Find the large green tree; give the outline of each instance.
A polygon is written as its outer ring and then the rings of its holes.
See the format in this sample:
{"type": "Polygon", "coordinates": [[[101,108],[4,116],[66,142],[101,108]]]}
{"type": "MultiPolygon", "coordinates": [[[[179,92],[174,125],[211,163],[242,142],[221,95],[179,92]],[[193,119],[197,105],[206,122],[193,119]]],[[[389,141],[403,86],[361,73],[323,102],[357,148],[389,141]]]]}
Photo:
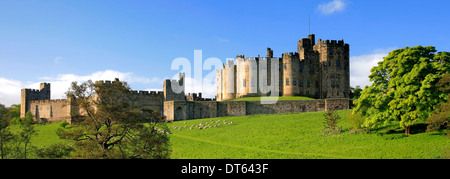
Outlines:
{"type": "Polygon", "coordinates": [[[168,129],[159,113],[148,109],[142,108],[136,101],[136,95],[131,95],[130,87],[124,82],[116,80],[110,83],[93,83],[90,81],[78,85],[75,81],[67,94],[68,97],[74,105],[79,107],[79,115],[76,113],[72,114],[75,118],[77,124],[69,130],[61,132],[60,136],[67,139],[71,139],[75,141],[73,158],[168,158],[170,153],[168,135],[160,131],[168,131],[168,129]]]}
{"type": "Polygon", "coordinates": [[[354,102],[356,106],[352,113],[359,113],[366,118],[364,125],[366,127],[375,127],[388,124],[393,121],[398,121],[401,127],[405,128],[405,136],[410,134],[410,126],[419,121],[424,121],[431,113],[436,108],[438,103],[446,101],[448,97],[447,93],[437,90],[436,84],[441,79],[444,74],[449,73],[450,67],[449,61],[450,57],[450,52],[437,52],[434,46],[430,46],[424,47],[420,46],[412,47],[408,47],[401,49],[394,50],[377,65],[371,69],[371,74],[368,78],[373,82],[371,86],[366,86],[362,92],[360,98],[354,102]]]}

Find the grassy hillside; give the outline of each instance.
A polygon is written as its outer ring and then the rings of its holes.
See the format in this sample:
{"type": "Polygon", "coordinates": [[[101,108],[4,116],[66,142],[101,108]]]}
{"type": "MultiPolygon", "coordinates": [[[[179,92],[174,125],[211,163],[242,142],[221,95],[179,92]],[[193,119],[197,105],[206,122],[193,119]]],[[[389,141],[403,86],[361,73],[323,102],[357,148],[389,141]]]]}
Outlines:
{"type": "MultiPolygon", "coordinates": [[[[224,117],[173,122],[168,124],[174,134],[170,135],[172,150],[171,158],[203,159],[214,158],[227,158],[237,159],[246,158],[332,158],[448,158],[450,154],[450,139],[440,133],[414,133],[408,137],[403,136],[403,131],[394,125],[377,131],[373,130],[371,134],[349,134],[350,125],[347,120],[349,110],[337,111],[343,119],[338,125],[343,127],[344,131],[342,134],[333,136],[323,136],[321,132],[323,125],[323,112],[318,112],[291,114],[277,114],[244,116],[224,117]],[[220,126],[203,129],[188,129],[193,125],[198,125],[202,123],[206,126],[212,122],[214,120],[213,126],[220,123],[220,126]],[[178,131],[179,126],[183,127],[178,131]],[[222,124],[226,120],[227,124],[222,124]],[[177,129],[172,128],[177,125],[177,129]]],[[[38,148],[61,142],[68,142],[59,138],[56,133],[60,123],[51,123],[44,125],[35,125],[39,135],[32,138],[32,144],[38,148]]]]}
{"type": "Polygon", "coordinates": [[[286,97],[246,97],[242,98],[232,99],[229,101],[252,101],[269,100],[314,100],[314,98],[299,96],[290,96],[286,97]]]}
{"type": "Polygon", "coordinates": [[[338,112],[344,119],[338,124],[344,128],[344,133],[334,136],[323,136],[321,132],[323,125],[323,112],[319,112],[292,114],[280,114],[225,117],[173,122],[168,126],[187,126],[180,130],[171,128],[173,132],[171,139],[173,152],[172,158],[279,158],[442,158],[449,155],[450,140],[445,136],[426,133],[414,134],[405,138],[402,133],[380,135],[394,129],[375,131],[371,134],[349,134],[350,127],[346,118],[349,110],[338,112]],[[210,119],[215,121],[220,120],[229,122],[233,120],[233,124],[203,129],[188,129],[193,125],[211,123],[210,119]]]}

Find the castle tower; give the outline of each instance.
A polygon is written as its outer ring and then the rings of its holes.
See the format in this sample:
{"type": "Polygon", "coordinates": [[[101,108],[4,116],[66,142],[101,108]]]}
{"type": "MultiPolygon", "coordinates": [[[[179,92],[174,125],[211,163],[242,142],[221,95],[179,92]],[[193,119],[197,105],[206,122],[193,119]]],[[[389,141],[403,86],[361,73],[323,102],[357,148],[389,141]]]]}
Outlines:
{"type": "Polygon", "coordinates": [[[348,98],[349,96],[349,59],[349,45],[345,44],[343,40],[335,41],[337,40],[323,40],[319,39],[318,44],[314,46],[314,49],[320,52],[320,65],[322,69],[321,76],[322,78],[321,83],[322,89],[321,98],[348,98]]]}
{"type": "Polygon", "coordinates": [[[46,99],[50,99],[51,97],[50,87],[50,83],[47,83],[43,82],[45,83],[40,83],[40,88],[41,98],[46,99]]]}
{"type": "Polygon", "coordinates": [[[295,96],[299,95],[299,88],[298,83],[300,74],[299,71],[300,60],[299,59],[299,54],[295,52],[292,52],[288,53],[283,53],[282,58],[283,64],[282,69],[283,67],[283,77],[282,81],[283,87],[283,96],[295,96]]]}
{"type": "Polygon", "coordinates": [[[166,79],[163,83],[163,89],[164,97],[164,101],[183,100],[185,100],[185,73],[179,73],[179,80],[172,80],[166,79]]]}
{"type": "Polygon", "coordinates": [[[299,82],[300,92],[299,92],[301,96],[305,96],[317,98],[320,98],[321,85],[320,84],[321,78],[320,73],[322,70],[319,65],[320,57],[320,53],[314,49],[315,45],[315,34],[309,34],[308,38],[304,38],[298,41],[298,50],[300,62],[299,70],[300,72],[299,82]]]}
{"type": "Polygon", "coordinates": [[[30,89],[21,89],[21,108],[20,117],[25,117],[26,112],[30,111],[31,110],[30,106],[30,102],[36,100],[50,100],[50,83],[47,83],[43,82],[45,83],[40,83],[40,90],[30,89]]]}
{"type": "Polygon", "coordinates": [[[226,65],[224,66],[223,71],[223,95],[222,94],[223,99],[222,100],[236,99],[236,68],[234,64],[234,61],[230,60],[228,60],[226,65]]]}
{"type": "Polygon", "coordinates": [[[273,58],[273,50],[271,48],[267,48],[267,58],[273,58]]]}

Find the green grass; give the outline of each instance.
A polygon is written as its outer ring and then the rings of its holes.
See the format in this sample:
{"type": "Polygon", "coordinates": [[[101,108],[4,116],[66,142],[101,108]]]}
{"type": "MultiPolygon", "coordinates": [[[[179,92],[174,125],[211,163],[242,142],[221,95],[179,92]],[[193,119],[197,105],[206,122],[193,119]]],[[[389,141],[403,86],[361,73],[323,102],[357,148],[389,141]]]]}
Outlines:
{"type": "MultiPolygon", "coordinates": [[[[349,110],[337,111],[343,119],[337,124],[343,128],[344,132],[339,135],[323,136],[321,132],[323,125],[323,112],[317,112],[290,114],[276,114],[224,117],[173,122],[167,124],[173,133],[170,137],[172,152],[171,158],[182,159],[221,159],[225,158],[240,159],[249,159],[320,158],[387,158],[391,159],[398,158],[425,158],[429,159],[449,157],[450,141],[447,136],[443,136],[441,132],[430,133],[418,132],[406,137],[402,135],[403,131],[394,125],[380,129],[376,131],[372,130],[372,134],[349,134],[350,125],[347,120],[349,110]],[[199,130],[195,128],[191,130],[189,128],[192,124],[197,125],[201,123],[205,124],[215,121],[221,120],[221,126],[199,130]],[[223,125],[223,120],[234,121],[232,125],[223,125]],[[179,130],[175,130],[171,126],[188,126],[179,130]]],[[[32,138],[32,145],[40,148],[60,142],[68,142],[59,138],[56,133],[60,123],[51,123],[44,125],[36,125],[39,134],[32,138]]],[[[12,128],[17,131],[17,126],[12,128]]]]}
{"type": "Polygon", "coordinates": [[[269,100],[314,100],[314,98],[299,96],[289,96],[285,97],[246,97],[242,98],[232,99],[229,101],[252,101],[269,100]]]}
{"type": "Polygon", "coordinates": [[[344,132],[339,135],[323,136],[321,132],[323,125],[323,112],[318,112],[291,114],[279,114],[225,117],[174,122],[169,124],[169,127],[175,126],[188,126],[179,130],[172,130],[173,134],[170,136],[173,150],[171,158],[202,158],[231,158],[235,159],[250,158],[372,158],[442,158],[447,156],[450,145],[450,141],[447,136],[425,133],[413,134],[406,138],[400,133],[380,135],[375,132],[371,134],[349,134],[350,126],[347,121],[348,110],[338,112],[343,118],[339,125],[344,128],[344,132]],[[210,122],[211,119],[215,121],[222,120],[233,121],[234,124],[215,128],[200,129],[195,128],[190,131],[189,127],[194,124],[210,122]]]}
{"type": "MultiPolygon", "coordinates": [[[[35,128],[37,135],[33,136],[31,140],[32,145],[38,148],[49,147],[47,146],[61,142],[68,142],[68,140],[60,139],[56,132],[58,128],[63,128],[61,127],[60,126],[61,122],[55,122],[53,123],[48,123],[44,125],[40,124],[35,124],[35,128]]],[[[17,125],[13,125],[9,127],[11,127],[11,131],[16,133],[20,130],[21,130],[19,126],[17,125]]]]}

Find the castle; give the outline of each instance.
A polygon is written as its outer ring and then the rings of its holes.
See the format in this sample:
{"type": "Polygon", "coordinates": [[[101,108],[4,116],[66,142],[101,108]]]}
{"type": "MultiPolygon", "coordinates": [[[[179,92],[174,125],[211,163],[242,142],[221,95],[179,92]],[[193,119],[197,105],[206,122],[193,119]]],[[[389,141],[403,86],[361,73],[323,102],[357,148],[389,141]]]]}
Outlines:
{"type": "MultiPolygon", "coordinates": [[[[236,66],[233,61],[228,61],[221,70],[216,71],[217,94],[215,99],[202,98],[201,93],[185,95],[185,73],[179,73],[179,80],[164,80],[163,85],[163,91],[131,91],[130,95],[133,95],[141,107],[151,109],[158,112],[165,117],[167,121],[196,119],[226,116],[235,116],[256,114],[291,113],[336,110],[349,108],[349,45],[340,40],[319,40],[315,45],[315,36],[312,34],[298,41],[298,52],[283,53],[281,59],[273,57],[273,49],[267,48],[267,58],[256,57],[252,58],[246,58],[242,55],[236,56],[236,66]],[[272,104],[264,104],[258,101],[230,101],[230,99],[252,96],[270,96],[273,91],[279,92],[278,96],[310,96],[317,100],[298,100],[278,101],[272,104]],[[267,91],[259,86],[271,86],[277,90],[267,91]]],[[[74,115],[85,115],[85,111],[72,103],[71,98],[51,100],[50,96],[51,92],[49,83],[40,83],[40,89],[21,89],[21,111],[20,116],[25,117],[26,112],[30,112],[37,120],[74,122],[74,115]]],[[[98,81],[95,83],[113,83],[110,81],[98,81]]],[[[116,77],[115,81],[120,81],[116,77]]]]}
{"type": "Polygon", "coordinates": [[[249,58],[242,55],[236,55],[236,64],[232,61],[228,61],[221,70],[216,71],[217,101],[223,101],[238,98],[254,96],[269,96],[270,92],[261,89],[260,86],[276,86],[279,93],[277,96],[306,96],[318,99],[335,98],[348,98],[350,89],[349,70],[349,45],[345,44],[343,40],[319,40],[315,45],[315,35],[311,34],[306,38],[299,40],[297,46],[297,52],[283,53],[281,58],[273,58],[273,49],[267,48],[267,58],[257,57],[249,58]],[[273,66],[277,67],[278,75],[278,79],[272,79],[271,68],[273,66]]]}

